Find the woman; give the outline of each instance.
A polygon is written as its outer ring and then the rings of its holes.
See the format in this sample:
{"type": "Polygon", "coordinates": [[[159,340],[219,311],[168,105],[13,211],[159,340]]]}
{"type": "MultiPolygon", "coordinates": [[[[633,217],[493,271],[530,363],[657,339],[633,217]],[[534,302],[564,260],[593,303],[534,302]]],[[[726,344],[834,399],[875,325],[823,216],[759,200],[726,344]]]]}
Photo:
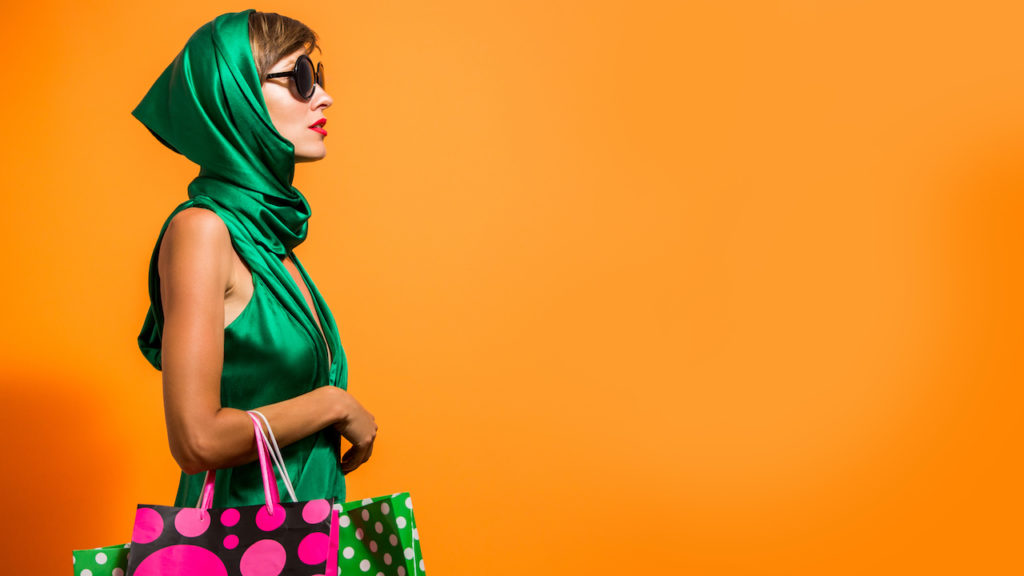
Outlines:
{"type": "Polygon", "coordinates": [[[221,15],[198,30],[132,113],[164,144],[201,166],[199,176],[188,185],[189,200],[176,207],[163,226],[150,264],[149,283],[151,306],[138,342],[147,359],[163,373],[164,407],[171,453],[183,471],[174,505],[187,507],[197,503],[205,470],[217,469],[214,507],[262,504],[263,494],[250,418],[244,410],[258,409],[266,416],[281,447],[299,501],[331,497],[345,502],[345,476],[370,458],[377,429],[374,419],[347,391],[347,364],[332,314],[292,250],[306,238],[310,206],[292,183],[295,164],[324,158],[325,111],[333,102],[324,88],[323,66],[314,69],[309,57],[317,47],[315,34],[305,25],[280,15],[248,11],[221,15]],[[340,436],[353,444],[341,457],[340,436]]]}

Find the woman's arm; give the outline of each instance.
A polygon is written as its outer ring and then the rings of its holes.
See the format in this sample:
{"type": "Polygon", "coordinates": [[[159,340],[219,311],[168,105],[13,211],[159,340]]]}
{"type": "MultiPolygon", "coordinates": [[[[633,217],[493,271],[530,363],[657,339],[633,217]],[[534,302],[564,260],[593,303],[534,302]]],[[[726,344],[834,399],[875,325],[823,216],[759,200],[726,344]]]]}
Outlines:
{"type": "MultiPolygon", "coordinates": [[[[256,457],[251,421],[244,411],[222,407],[220,403],[220,382],[223,363],[225,295],[231,283],[235,257],[228,230],[216,213],[200,208],[189,208],[176,215],[168,226],[161,244],[158,263],[164,315],[162,361],[165,415],[171,454],[185,473],[192,473],[235,466],[253,461],[256,457]]],[[[377,431],[373,418],[345,389],[325,385],[298,397],[259,408],[271,424],[279,444],[285,446],[333,425],[353,446],[343,461],[346,474],[367,460],[377,431]]]]}

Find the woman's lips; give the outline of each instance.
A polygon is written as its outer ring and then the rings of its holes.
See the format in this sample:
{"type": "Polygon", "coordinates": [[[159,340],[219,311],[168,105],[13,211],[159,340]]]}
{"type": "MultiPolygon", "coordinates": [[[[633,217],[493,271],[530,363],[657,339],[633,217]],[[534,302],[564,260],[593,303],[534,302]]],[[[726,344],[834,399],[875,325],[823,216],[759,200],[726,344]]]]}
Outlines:
{"type": "Polygon", "coordinates": [[[322,118],[308,127],[311,129],[325,136],[327,135],[327,131],[322,128],[326,123],[326,118],[322,118]]]}

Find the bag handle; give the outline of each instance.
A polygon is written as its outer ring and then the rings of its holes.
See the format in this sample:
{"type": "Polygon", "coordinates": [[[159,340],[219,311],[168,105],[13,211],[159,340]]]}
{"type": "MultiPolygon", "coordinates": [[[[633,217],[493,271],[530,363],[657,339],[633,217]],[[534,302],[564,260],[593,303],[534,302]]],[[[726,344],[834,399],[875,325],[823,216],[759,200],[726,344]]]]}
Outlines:
{"type": "MultiPolygon", "coordinates": [[[[280,504],[274,466],[276,462],[289,495],[293,501],[297,501],[291,482],[284,464],[283,456],[265,416],[254,410],[247,413],[253,423],[258,456],[264,488],[265,504],[269,513],[273,515],[275,506],[280,504]],[[265,422],[273,440],[273,444],[265,435],[257,415],[265,422]]],[[[207,470],[202,491],[196,507],[203,511],[210,509],[212,505],[216,475],[216,470],[207,470]]]]}
{"type": "Polygon", "coordinates": [[[294,503],[298,501],[284,461],[283,455],[276,440],[275,436],[267,418],[260,412],[256,410],[249,410],[248,414],[259,416],[262,420],[266,427],[266,431],[269,435],[269,441],[267,441],[267,436],[263,435],[266,446],[270,454],[279,473],[290,498],[294,503]]]}
{"type": "Polygon", "coordinates": [[[273,464],[268,457],[268,451],[267,447],[268,443],[258,419],[253,414],[248,414],[250,418],[253,422],[256,439],[257,449],[264,490],[266,506],[269,514],[273,515],[274,511],[274,507],[280,503],[275,474],[274,473],[273,464]]]}

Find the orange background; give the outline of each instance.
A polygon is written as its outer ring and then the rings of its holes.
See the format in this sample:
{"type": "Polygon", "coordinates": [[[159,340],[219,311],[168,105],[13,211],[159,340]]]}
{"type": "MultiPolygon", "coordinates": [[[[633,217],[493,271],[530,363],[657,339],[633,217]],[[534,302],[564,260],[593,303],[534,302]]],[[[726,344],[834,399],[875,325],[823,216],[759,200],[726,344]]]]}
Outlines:
{"type": "MultiPolygon", "coordinates": [[[[321,35],[332,97],[327,160],[298,168],[296,183],[314,207],[310,238],[298,252],[333,309],[351,364],[350,390],[376,415],[381,430],[372,460],[349,477],[349,499],[407,490],[413,494],[429,574],[1008,574],[1022,571],[1021,358],[1024,330],[1021,220],[1024,215],[1024,5],[1015,1],[490,2],[440,1],[257,4],[307,22],[321,35]]],[[[0,289],[0,430],[6,461],[0,476],[2,573],[70,574],[70,550],[127,541],[135,504],[171,502],[178,474],[166,444],[159,379],[134,344],[147,305],[146,270],[157,231],[197,170],[155,140],[129,113],[195,28],[239,3],[183,0],[158,3],[41,1],[4,4],[0,238],[7,259],[0,289]]]]}

